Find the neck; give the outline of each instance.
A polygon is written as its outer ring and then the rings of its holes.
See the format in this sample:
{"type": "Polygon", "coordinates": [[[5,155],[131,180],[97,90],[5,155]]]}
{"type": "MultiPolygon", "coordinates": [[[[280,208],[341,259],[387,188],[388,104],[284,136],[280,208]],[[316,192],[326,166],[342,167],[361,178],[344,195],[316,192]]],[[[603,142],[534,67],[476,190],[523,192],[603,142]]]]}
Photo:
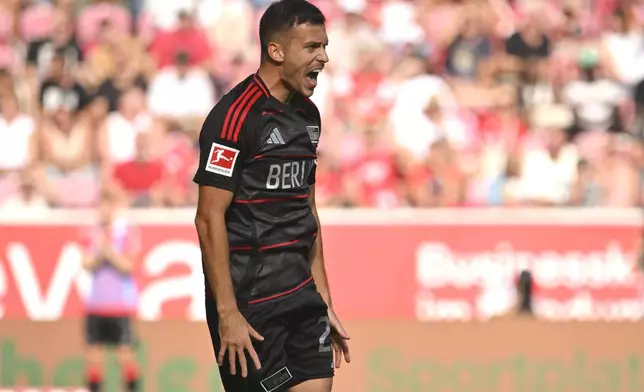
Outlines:
{"type": "Polygon", "coordinates": [[[280,101],[284,103],[288,103],[291,99],[292,93],[285,85],[282,80],[277,69],[269,69],[267,65],[262,65],[257,73],[264,83],[269,90],[270,94],[274,97],[280,101]]]}
{"type": "Polygon", "coordinates": [[[136,116],[136,114],[129,110],[121,110],[120,113],[122,116],[124,118],[129,121],[132,121],[136,116]]]}
{"type": "Polygon", "coordinates": [[[3,117],[4,117],[5,121],[10,122],[11,122],[17,117],[18,113],[1,113],[0,116],[3,117]]]}

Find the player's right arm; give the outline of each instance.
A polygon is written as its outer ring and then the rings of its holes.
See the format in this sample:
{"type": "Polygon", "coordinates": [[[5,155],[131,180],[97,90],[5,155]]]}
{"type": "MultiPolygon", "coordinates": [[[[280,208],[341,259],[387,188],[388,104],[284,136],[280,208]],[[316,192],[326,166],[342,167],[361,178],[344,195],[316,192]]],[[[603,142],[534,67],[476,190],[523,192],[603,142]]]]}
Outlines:
{"type": "Polygon", "coordinates": [[[220,314],[238,310],[230,274],[229,263],[229,248],[225,220],[225,213],[232,200],[232,193],[224,189],[206,185],[199,185],[197,212],[195,223],[202,251],[204,255],[204,268],[210,284],[210,288],[217,304],[217,310],[220,314]]]}
{"type": "Polygon", "coordinates": [[[237,306],[229,266],[229,246],[225,218],[226,212],[232,201],[234,192],[240,179],[244,158],[243,154],[244,146],[240,137],[236,142],[233,137],[229,138],[227,131],[228,125],[226,119],[227,110],[216,107],[203,124],[199,140],[200,154],[199,164],[194,180],[199,186],[196,218],[195,223],[204,259],[205,272],[209,282],[211,291],[216,300],[219,314],[237,311],[237,306]],[[231,170],[224,170],[227,157],[223,156],[219,159],[217,149],[225,148],[229,153],[234,154],[235,162],[231,170]]]}
{"type": "Polygon", "coordinates": [[[239,358],[242,376],[247,377],[247,366],[244,350],[247,350],[258,370],[261,365],[250,340],[250,335],[259,340],[264,340],[246,321],[238,310],[229,265],[229,245],[225,217],[226,212],[232,201],[234,192],[240,180],[243,163],[252,147],[248,141],[243,141],[239,134],[235,137],[235,127],[227,122],[227,110],[216,107],[207,118],[202,128],[199,141],[200,149],[199,166],[193,180],[199,185],[199,190],[195,223],[204,260],[204,268],[211,291],[216,301],[220,327],[221,348],[217,358],[220,366],[223,362],[224,356],[227,350],[232,375],[236,373],[236,358],[239,358]]]}

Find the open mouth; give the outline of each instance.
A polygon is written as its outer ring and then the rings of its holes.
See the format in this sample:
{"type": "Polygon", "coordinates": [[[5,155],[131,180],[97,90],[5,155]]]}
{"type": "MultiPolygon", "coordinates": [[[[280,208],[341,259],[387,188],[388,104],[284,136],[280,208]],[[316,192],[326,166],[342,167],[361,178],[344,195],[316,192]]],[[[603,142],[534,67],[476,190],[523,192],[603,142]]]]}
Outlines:
{"type": "Polygon", "coordinates": [[[317,84],[318,75],[319,75],[322,70],[323,69],[317,69],[309,72],[306,75],[307,80],[314,86],[317,84]]]}

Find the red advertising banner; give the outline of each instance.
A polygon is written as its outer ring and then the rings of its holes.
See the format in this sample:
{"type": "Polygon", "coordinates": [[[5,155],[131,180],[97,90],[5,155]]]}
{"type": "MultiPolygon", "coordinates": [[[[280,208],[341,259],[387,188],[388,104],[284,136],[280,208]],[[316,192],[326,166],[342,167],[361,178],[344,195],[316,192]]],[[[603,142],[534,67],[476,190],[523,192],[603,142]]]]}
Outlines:
{"type": "MultiPolygon", "coordinates": [[[[323,227],[327,268],[337,312],[345,318],[358,319],[461,320],[486,319],[506,312],[512,306],[513,284],[520,270],[531,269],[537,286],[535,310],[540,316],[551,319],[612,320],[640,319],[644,314],[644,294],[641,272],[635,267],[635,252],[641,228],[632,224],[544,224],[516,223],[438,224],[413,222],[406,224],[328,224],[323,227]]],[[[55,320],[80,317],[83,300],[91,280],[81,269],[80,226],[69,224],[14,224],[0,227],[0,318],[42,320],[55,320]]],[[[139,286],[139,315],[142,320],[151,321],[167,318],[204,320],[203,299],[204,291],[200,251],[193,226],[188,224],[140,224],[142,248],[135,273],[139,286]]]]}

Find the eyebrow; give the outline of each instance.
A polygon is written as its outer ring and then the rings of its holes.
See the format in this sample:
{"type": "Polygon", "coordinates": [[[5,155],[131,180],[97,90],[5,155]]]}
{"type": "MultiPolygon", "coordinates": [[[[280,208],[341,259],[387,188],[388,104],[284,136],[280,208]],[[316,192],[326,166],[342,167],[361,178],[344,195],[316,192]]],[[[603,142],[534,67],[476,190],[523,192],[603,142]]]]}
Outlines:
{"type": "Polygon", "coordinates": [[[328,40],[321,41],[317,41],[313,40],[312,41],[308,41],[303,44],[307,47],[312,46],[317,46],[328,45],[328,40]]]}

